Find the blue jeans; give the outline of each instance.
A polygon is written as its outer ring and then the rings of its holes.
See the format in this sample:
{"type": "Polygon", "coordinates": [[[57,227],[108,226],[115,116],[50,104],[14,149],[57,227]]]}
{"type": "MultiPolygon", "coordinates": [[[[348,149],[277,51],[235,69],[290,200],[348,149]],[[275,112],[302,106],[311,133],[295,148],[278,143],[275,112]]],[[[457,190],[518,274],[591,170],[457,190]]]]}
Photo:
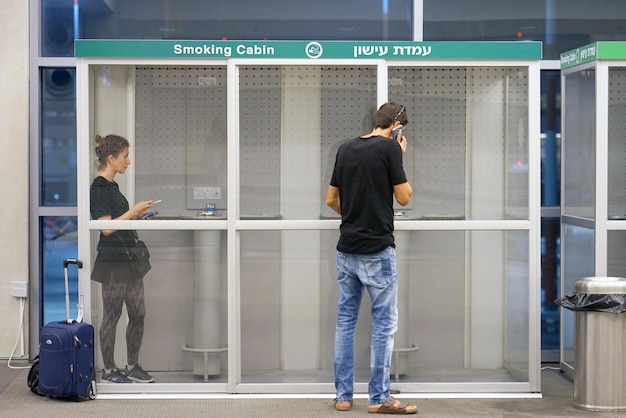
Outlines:
{"type": "Polygon", "coordinates": [[[383,403],[390,395],[390,373],[394,342],[394,334],[397,330],[398,318],[397,304],[398,282],[396,252],[392,246],[378,253],[365,255],[338,253],[336,259],[340,297],[338,304],[334,352],[334,369],[336,393],[337,399],[343,402],[352,400],[354,389],[354,334],[364,289],[367,289],[372,302],[371,312],[373,321],[370,361],[371,375],[368,388],[368,404],[373,405],[383,403]]]}

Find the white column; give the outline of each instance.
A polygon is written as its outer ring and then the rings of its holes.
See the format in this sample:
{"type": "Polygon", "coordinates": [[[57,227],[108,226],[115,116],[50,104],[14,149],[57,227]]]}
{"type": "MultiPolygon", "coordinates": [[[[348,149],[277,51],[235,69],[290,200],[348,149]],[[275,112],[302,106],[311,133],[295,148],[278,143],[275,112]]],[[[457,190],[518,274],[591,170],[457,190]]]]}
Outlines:
{"type": "MultiPolygon", "coordinates": [[[[410,279],[409,274],[410,268],[409,263],[410,231],[394,231],[398,269],[398,329],[395,335],[394,342],[394,351],[412,348],[413,342],[409,340],[409,331],[410,327],[409,320],[409,313],[410,303],[409,297],[410,293],[409,286],[410,279]]],[[[396,354],[393,359],[391,374],[396,375],[405,374],[407,370],[408,360],[408,355],[396,354]]]]}
{"type": "MultiPolygon", "coordinates": [[[[504,144],[505,132],[505,103],[503,70],[496,68],[468,69],[467,86],[467,170],[467,218],[474,220],[503,219],[504,214],[505,164],[504,144]]],[[[468,281],[465,285],[469,292],[466,296],[467,318],[466,327],[466,366],[473,368],[495,368],[502,367],[504,360],[504,286],[505,273],[503,263],[504,257],[504,233],[496,231],[475,231],[468,234],[466,259],[468,264],[466,270],[468,281]]]]}
{"type": "MultiPolygon", "coordinates": [[[[220,257],[221,233],[217,230],[194,231],[194,271],[193,320],[193,349],[205,349],[215,350],[220,348],[221,334],[221,294],[220,257]]],[[[205,370],[204,353],[193,353],[193,374],[215,376],[220,374],[220,353],[209,353],[207,366],[205,370]]]]}
{"type": "MultiPolygon", "coordinates": [[[[321,95],[319,78],[321,70],[316,67],[282,67],[282,71],[281,158],[281,214],[284,219],[319,219],[321,207],[320,196],[321,162],[321,95]]],[[[320,235],[310,231],[283,231],[282,236],[281,277],[281,364],[282,370],[307,370],[319,368],[320,348],[320,235]]]]}

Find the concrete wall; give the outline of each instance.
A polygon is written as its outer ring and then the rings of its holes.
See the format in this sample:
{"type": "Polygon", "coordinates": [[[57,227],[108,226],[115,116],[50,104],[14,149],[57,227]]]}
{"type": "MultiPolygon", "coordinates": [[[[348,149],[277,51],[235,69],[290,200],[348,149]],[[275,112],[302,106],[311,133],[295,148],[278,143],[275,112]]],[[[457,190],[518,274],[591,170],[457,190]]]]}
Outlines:
{"type": "MultiPolygon", "coordinates": [[[[29,69],[28,2],[23,0],[3,0],[0,24],[2,28],[0,55],[0,75],[2,90],[0,97],[0,163],[2,169],[2,204],[0,208],[0,318],[0,358],[8,357],[18,339],[20,320],[20,299],[11,296],[12,281],[28,281],[29,181],[29,103],[28,99],[29,69]]],[[[19,341],[15,351],[16,356],[22,355],[19,341]]],[[[25,343],[25,353],[29,352],[25,343]]],[[[24,335],[28,335],[27,328],[24,335]]]]}

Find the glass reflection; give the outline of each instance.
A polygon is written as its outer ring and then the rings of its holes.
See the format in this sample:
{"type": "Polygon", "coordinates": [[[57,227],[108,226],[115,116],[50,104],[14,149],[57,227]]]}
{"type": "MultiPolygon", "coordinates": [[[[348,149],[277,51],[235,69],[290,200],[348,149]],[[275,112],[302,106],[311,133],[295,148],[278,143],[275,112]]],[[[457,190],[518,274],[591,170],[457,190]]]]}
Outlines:
{"type": "Polygon", "coordinates": [[[563,184],[563,196],[561,204],[564,214],[589,218],[595,218],[595,194],[596,144],[595,129],[596,125],[595,112],[596,101],[595,78],[595,69],[581,71],[566,75],[564,85],[564,110],[565,108],[563,127],[563,156],[562,160],[563,184]]]}
{"type": "MultiPolygon", "coordinates": [[[[77,224],[77,218],[72,216],[46,216],[41,218],[41,227],[42,235],[40,239],[42,243],[41,281],[42,285],[41,293],[42,297],[41,306],[43,306],[42,315],[42,325],[52,321],[61,321],[66,319],[65,287],[63,261],[69,258],[77,258],[78,251],[77,224]]],[[[77,307],[78,296],[77,279],[77,269],[73,266],[68,267],[68,279],[70,298],[70,318],[77,318],[77,307]]]]}
{"type": "Polygon", "coordinates": [[[75,98],[75,70],[66,68],[47,68],[41,70],[42,83],[41,104],[42,111],[41,122],[41,204],[45,206],[71,206],[76,205],[76,121],[75,98]]]}
{"type": "Polygon", "coordinates": [[[549,0],[534,2],[495,2],[491,0],[423,0],[424,22],[424,40],[431,41],[479,40],[492,41],[543,41],[544,59],[558,59],[560,53],[598,40],[626,40],[622,27],[623,17],[626,12],[626,2],[589,2],[585,0],[549,0]],[[454,13],[459,10],[464,13],[454,13]]]}
{"type": "Polygon", "coordinates": [[[626,249],[626,231],[608,231],[608,240],[607,271],[607,275],[611,277],[617,277],[626,278],[626,259],[624,256],[626,249]]]}
{"type": "MultiPolygon", "coordinates": [[[[562,295],[573,293],[575,281],[581,278],[594,276],[595,259],[594,254],[590,249],[594,248],[595,234],[595,230],[574,225],[563,224],[562,253],[562,268],[561,289],[562,295]]],[[[574,355],[575,331],[574,323],[575,317],[574,312],[566,309],[561,309],[562,315],[561,325],[562,329],[561,351],[562,355],[562,362],[574,365],[574,355]]]]}
{"type": "Polygon", "coordinates": [[[224,0],[209,2],[200,2],[193,0],[154,0],[110,1],[95,0],[75,2],[74,6],[71,1],[42,1],[42,56],[73,56],[73,39],[209,39],[276,40],[412,40],[413,0],[388,1],[372,0],[360,0],[312,2],[299,2],[296,8],[290,0],[275,0],[271,2],[261,2],[250,0],[224,0]]]}
{"type": "Polygon", "coordinates": [[[542,350],[559,350],[560,321],[559,308],[554,302],[560,295],[560,218],[555,218],[543,218],[541,228],[542,232],[541,243],[541,263],[542,267],[541,274],[541,342],[542,350]]]}

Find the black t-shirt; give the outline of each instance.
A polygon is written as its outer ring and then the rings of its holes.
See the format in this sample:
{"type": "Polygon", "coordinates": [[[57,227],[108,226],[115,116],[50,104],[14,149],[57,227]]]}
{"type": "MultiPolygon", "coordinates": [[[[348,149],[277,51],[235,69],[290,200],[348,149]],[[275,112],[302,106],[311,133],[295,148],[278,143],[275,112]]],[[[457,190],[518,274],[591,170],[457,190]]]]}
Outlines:
{"type": "Polygon", "coordinates": [[[380,136],[365,138],[357,138],[346,141],[338,149],[334,168],[330,184],[339,189],[342,222],[340,230],[341,234],[337,247],[339,251],[351,254],[370,254],[379,252],[390,246],[394,246],[393,229],[393,186],[407,182],[402,162],[402,152],[398,143],[391,139],[380,136]]]}
{"type": "MultiPolygon", "coordinates": [[[[117,182],[110,182],[102,176],[98,176],[93,181],[90,188],[90,208],[91,218],[96,220],[103,216],[109,214],[113,220],[129,210],[129,204],[127,200],[120,191],[117,182]]],[[[131,246],[134,241],[135,231],[131,230],[119,230],[115,233],[108,236],[101,233],[99,246],[114,247],[122,247],[123,245],[118,236],[122,238],[127,246],[131,246]]]]}

